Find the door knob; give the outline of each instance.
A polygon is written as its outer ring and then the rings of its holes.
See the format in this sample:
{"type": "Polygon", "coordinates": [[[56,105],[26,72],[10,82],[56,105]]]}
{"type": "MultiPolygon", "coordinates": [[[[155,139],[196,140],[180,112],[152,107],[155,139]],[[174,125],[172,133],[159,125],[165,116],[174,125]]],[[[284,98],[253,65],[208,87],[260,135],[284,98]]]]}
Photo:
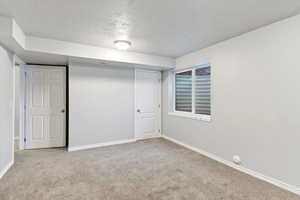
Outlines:
{"type": "Polygon", "coordinates": [[[140,113],[142,111],[140,109],[136,109],[138,110],[136,111],[140,113]]]}
{"type": "Polygon", "coordinates": [[[66,111],[63,109],[60,111],[63,113],[66,111]]]}

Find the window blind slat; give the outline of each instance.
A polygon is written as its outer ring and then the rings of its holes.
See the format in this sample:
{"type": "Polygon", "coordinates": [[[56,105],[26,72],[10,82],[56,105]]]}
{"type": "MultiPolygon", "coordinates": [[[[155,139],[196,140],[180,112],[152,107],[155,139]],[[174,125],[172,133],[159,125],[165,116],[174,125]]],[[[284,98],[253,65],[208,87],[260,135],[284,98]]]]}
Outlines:
{"type": "Polygon", "coordinates": [[[186,71],[188,72],[177,73],[175,77],[175,85],[176,89],[175,92],[175,102],[176,100],[175,109],[178,111],[191,112],[192,110],[192,71],[186,71]]]}
{"type": "Polygon", "coordinates": [[[203,114],[210,115],[210,87],[211,83],[210,76],[210,67],[207,67],[203,68],[199,68],[195,70],[195,76],[196,74],[195,81],[195,113],[198,114],[203,114]]]}
{"type": "Polygon", "coordinates": [[[176,73],[175,76],[175,110],[177,111],[192,112],[192,104],[193,98],[192,92],[194,91],[194,103],[195,107],[194,114],[201,114],[210,115],[210,102],[211,98],[210,93],[211,84],[210,73],[210,66],[207,67],[201,67],[189,70],[184,72],[176,73]],[[193,71],[194,69],[194,78],[193,75],[193,71]],[[194,90],[192,90],[194,84],[194,90]]]}

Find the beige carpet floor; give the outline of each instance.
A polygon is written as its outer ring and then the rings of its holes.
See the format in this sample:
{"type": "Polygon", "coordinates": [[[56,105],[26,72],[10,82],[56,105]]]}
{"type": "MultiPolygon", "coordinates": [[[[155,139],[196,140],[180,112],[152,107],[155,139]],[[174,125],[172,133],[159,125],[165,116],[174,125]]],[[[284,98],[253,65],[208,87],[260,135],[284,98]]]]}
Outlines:
{"type": "Polygon", "coordinates": [[[64,199],[73,200],[300,200],[300,197],[235,170],[163,139],[152,139],[133,143],[93,149],[68,153],[62,149],[30,150],[17,152],[15,156],[15,164],[0,181],[0,200],[60,200],[64,199]]]}

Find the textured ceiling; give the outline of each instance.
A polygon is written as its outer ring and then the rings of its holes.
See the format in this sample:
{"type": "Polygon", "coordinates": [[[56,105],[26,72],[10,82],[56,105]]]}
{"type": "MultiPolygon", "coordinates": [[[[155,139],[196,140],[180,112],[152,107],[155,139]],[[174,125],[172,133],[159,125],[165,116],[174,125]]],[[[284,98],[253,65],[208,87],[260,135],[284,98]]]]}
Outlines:
{"type": "Polygon", "coordinates": [[[165,56],[176,57],[183,55],[189,52],[203,48],[218,42],[241,34],[262,26],[300,13],[300,0],[228,0],[224,1],[220,0],[24,0],[0,0],[0,15],[13,17],[25,32],[30,35],[104,47],[114,48],[113,41],[119,39],[126,39],[131,41],[133,45],[130,51],[146,53],[165,56]]]}

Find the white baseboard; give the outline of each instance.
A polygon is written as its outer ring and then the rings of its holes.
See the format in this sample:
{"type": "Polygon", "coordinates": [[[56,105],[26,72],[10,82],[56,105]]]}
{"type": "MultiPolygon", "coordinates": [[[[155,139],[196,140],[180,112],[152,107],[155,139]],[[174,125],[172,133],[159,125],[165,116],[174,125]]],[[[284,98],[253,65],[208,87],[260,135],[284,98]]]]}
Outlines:
{"type": "Polygon", "coordinates": [[[136,139],[131,139],[127,140],[123,140],[110,142],[100,143],[93,144],[87,145],[83,145],[79,146],[69,147],[68,150],[69,152],[74,151],[82,150],[87,149],[95,148],[100,147],[110,146],[119,144],[123,144],[127,143],[136,142],[136,139]]]}
{"type": "Polygon", "coordinates": [[[149,139],[162,138],[162,135],[160,134],[156,135],[151,135],[144,137],[136,137],[136,140],[144,140],[149,139]]]}
{"type": "Polygon", "coordinates": [[[298,195],[300,195],[300,189],[299,187],[288,184],[274,178],[264,175],[260,173],[244,167],[239,165],[234,164],[234,163],[219,157],[213,154],[197,148],[191,146],[181,142],[177,140],[164,135],[163,134],[163,138],[182,146],[186,148],[201,154],[210,158],[221,163],[240,171],[259,179],[265,181],[283,189],[287,190],[298,195]]]}
{"type": "Polygon", "coordinates": [[[16,151],[20,150],[20,143],[19,145],[20,141],[19,143],[19,137],[14,137],[14,151],[16,151]]]}
{"type": "Polygon", "coordinates": [[[6,166],[1,170],[0,171],[0,179],[4,176],[7,171],[11,168],[14,162],[13,159],[11,162],[6,165],[8,166],[6,166]]]}

